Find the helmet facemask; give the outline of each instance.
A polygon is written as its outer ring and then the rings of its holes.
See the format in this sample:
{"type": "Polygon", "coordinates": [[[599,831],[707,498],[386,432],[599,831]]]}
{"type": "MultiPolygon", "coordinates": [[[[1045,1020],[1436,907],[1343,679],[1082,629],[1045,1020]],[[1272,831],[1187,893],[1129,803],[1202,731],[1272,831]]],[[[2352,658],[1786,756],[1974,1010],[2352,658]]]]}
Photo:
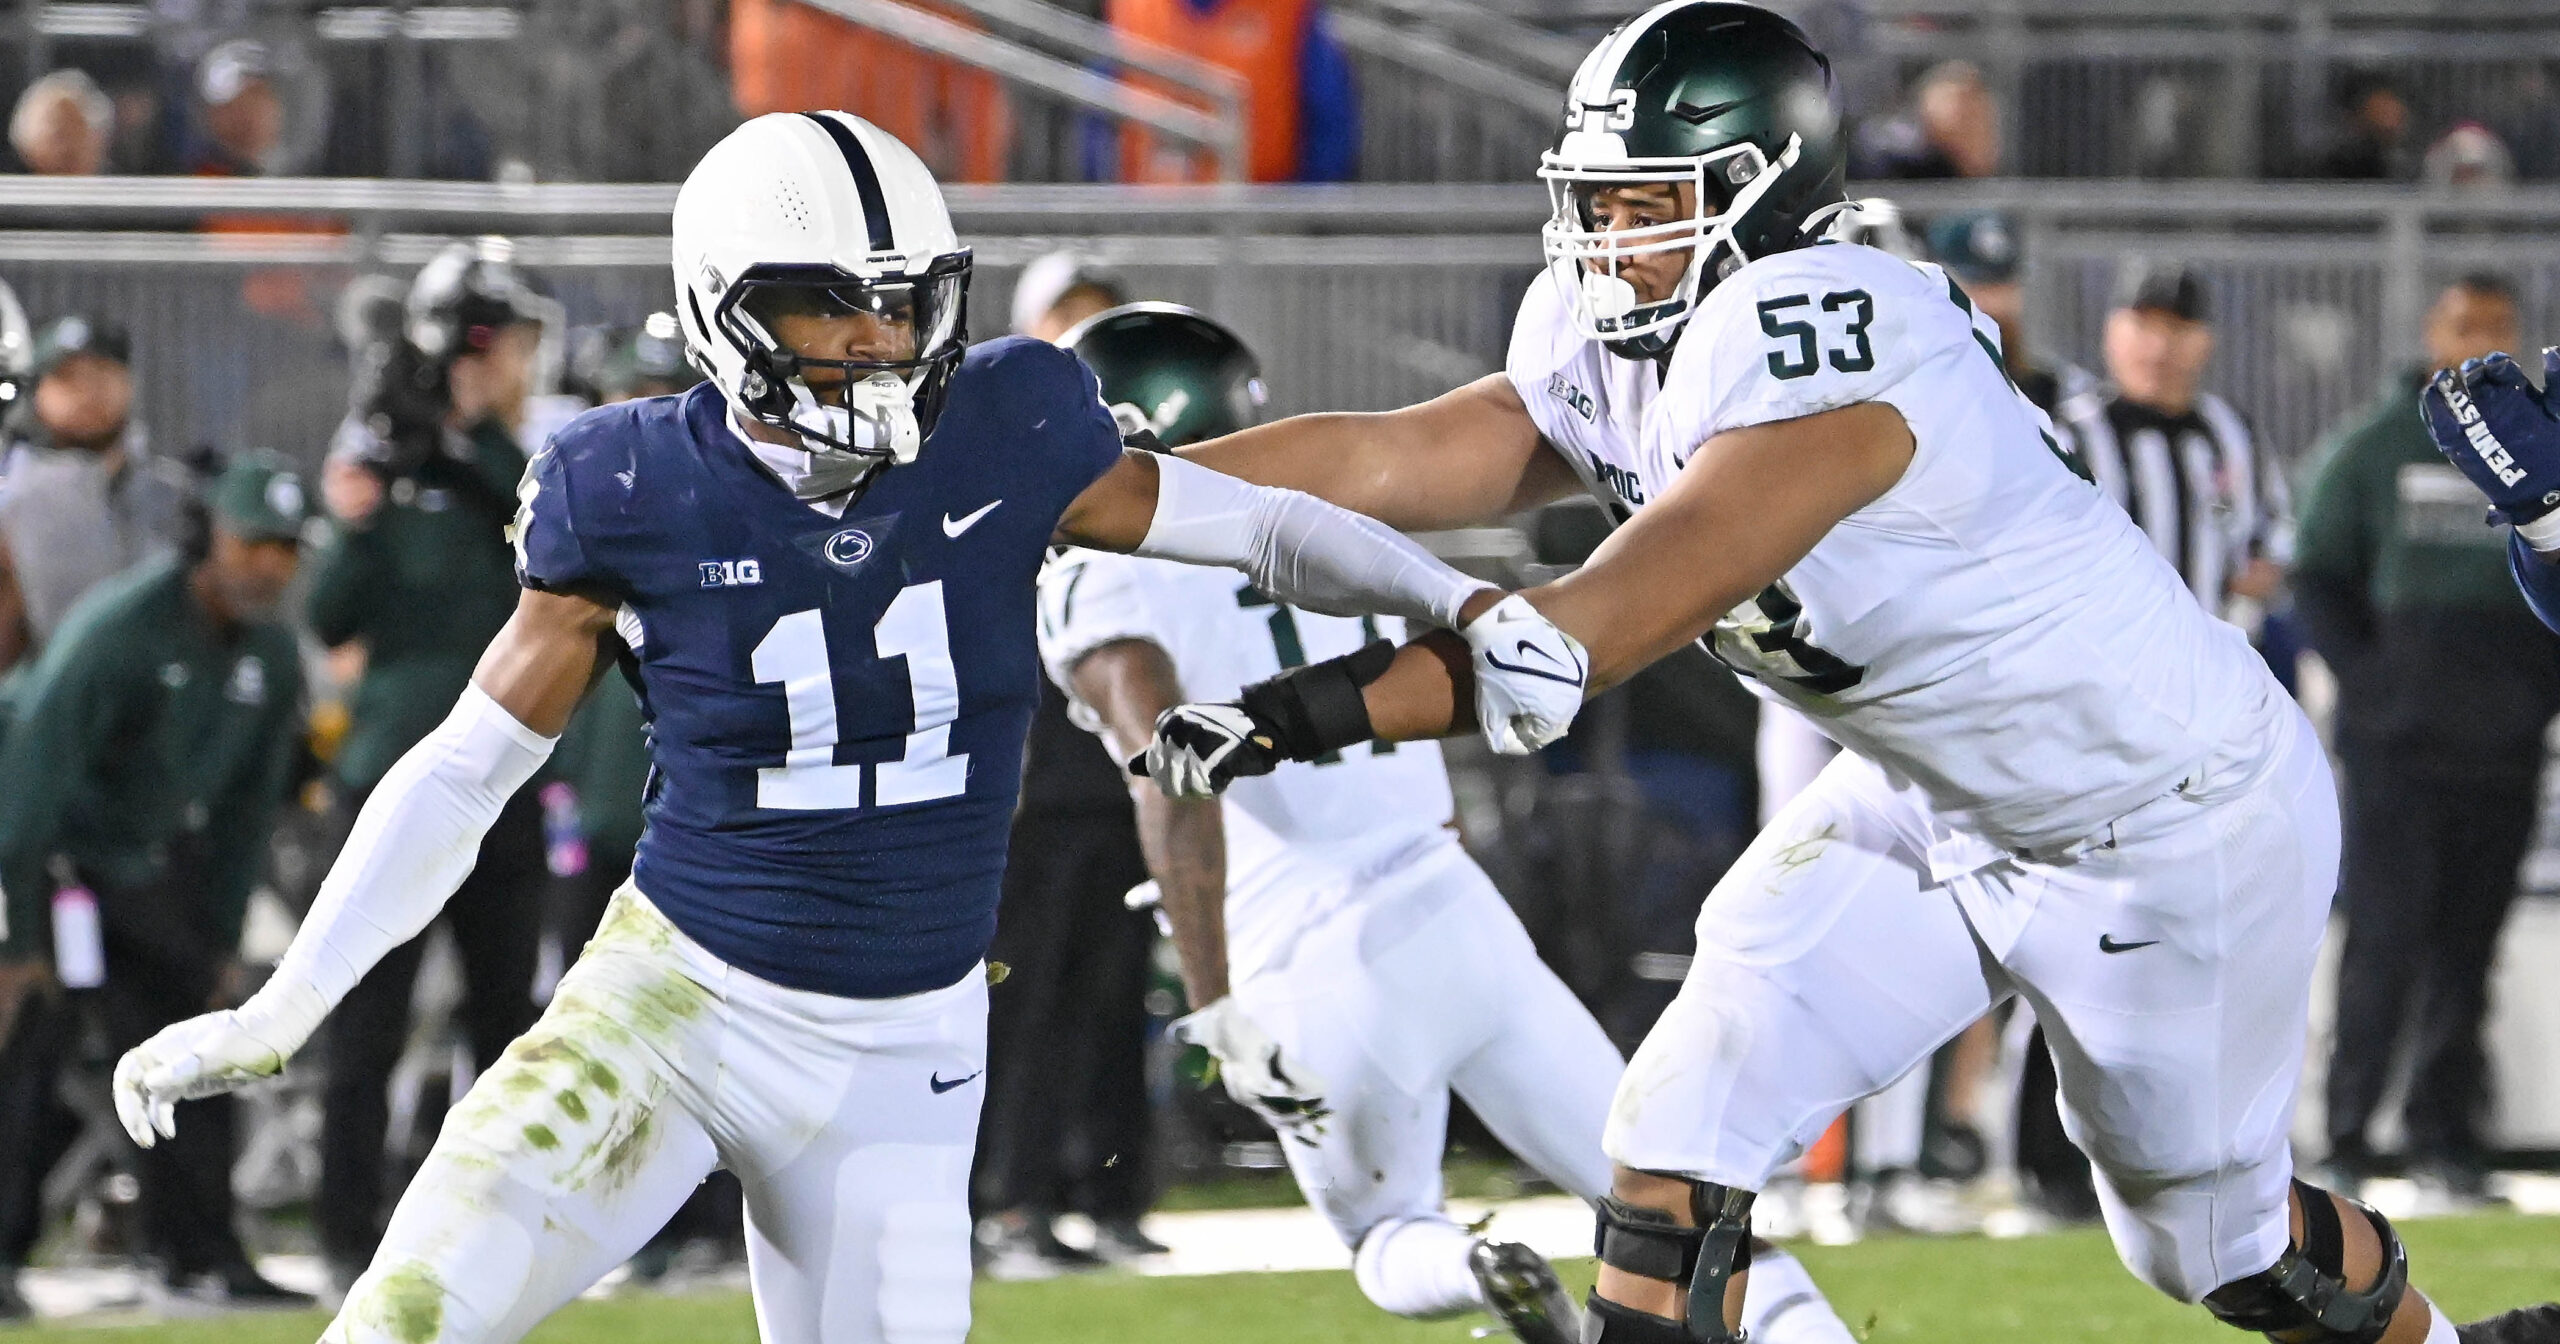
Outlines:
{"type": "MultiPolygon", "coordinates": [[[[1639,158],[1611,152],[1581,153],[1579,131],[1544,156],[1538,176],[1548,184],[1552,211],[1541,238],[1548,261],[1574,264],[1572,315],[1578,332],[1626,358],[1657,358],[1668,352],[1699,298],[1752,258],[1740,240],[1766,196],[1798,161],[1803,144],[1793,136],[1775,163],[1750,141],[1739,142],[1698,156],[1639,158]],[[1610,188],[1647,183],[1685,184],[1691,188],[1689,217],[1630,229],[1603,229],[1593,206],[1599,194],[1610,188]],[[1686,250],[1689,258],[1670,294],[1647,303],[1619,272],[1631,258],[1686,250]]],[[[1593,136],[1615,148],[1616,135],[1593,136]]]]}
{"type": "Polygon", "coordinates": [[[850,489],[883,464],[912,462],[939,415],[944,393],[963,353],[970,255],[965,251],[941,256],[924,272],[865,277],[825,265],[755,267],[726,290],[711,317],[715,333],[743,354],[746,372],[734,401],[755,422],[789,433],[812,458],[811,484],[824,494],[850,489]],[[785,333],[802,338],[797,349],[785,333]],[[833,353],[803,353],[813,347],[833,353]]]}

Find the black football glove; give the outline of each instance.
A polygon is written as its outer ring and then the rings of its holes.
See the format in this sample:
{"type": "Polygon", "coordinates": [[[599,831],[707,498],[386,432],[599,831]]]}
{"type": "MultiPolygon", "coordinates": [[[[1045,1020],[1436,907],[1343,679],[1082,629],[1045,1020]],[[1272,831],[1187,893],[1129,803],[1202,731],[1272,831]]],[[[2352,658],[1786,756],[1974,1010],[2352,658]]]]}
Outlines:
{"type": "Polygon", "coordinates": [[[1171,707],[1158,716],[1152,740],[1143,754],[1129,762],[1130,773],[1151,778],[1168,797],[1199,799],[1215,797],[1236,778],[1270,774],[1282,760],[1271,725],[1261,724],[1239,703],[1191,703],[1171,707]]]}

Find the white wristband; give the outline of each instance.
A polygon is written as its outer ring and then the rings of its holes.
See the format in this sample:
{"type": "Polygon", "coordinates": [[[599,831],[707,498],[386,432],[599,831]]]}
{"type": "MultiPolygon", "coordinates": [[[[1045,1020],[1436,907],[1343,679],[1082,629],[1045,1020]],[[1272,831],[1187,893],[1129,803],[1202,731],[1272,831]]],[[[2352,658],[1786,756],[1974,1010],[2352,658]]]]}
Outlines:
{"type": "Polygon", "coordinates": [[[2515,524],[2515,530],[2536,552],[2549,553],[2560,549],[2560,510],[2555,510],[2531,521],[2515,524]]]}

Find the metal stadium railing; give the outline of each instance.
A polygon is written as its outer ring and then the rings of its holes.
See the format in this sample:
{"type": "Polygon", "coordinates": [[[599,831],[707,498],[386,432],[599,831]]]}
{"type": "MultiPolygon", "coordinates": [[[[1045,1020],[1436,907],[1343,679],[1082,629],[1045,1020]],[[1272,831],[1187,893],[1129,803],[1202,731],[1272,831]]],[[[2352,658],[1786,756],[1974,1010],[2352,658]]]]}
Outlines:
{"type": "MultiPolygon", "coordinates": [[[[77,309],[116,315],[136,331],[144,411],[163,442],[205,439],[316,453],[342,408],[343,376],[330,311],[349,278],[373,269],[405,274],[451,237],[503,232],[578,322],[628,322],[667,301],[664,223],[674,192],[663,185],[497,186],[446,183],[0,178],[0,271],[38,317],[77,309]],[[186,230],[208,214],[268,215],[332,232],[198,234],[186,230]]],[[[956,187],[948,193],[963,234],[978,250],[975,328],[992,335],[1018,267],[1043,251],[1069,244],[1118,269],[1136,293],[1202,305],[1240,326],[1263,353],[1279,410],[1383,408],[1426,397],[1499,367],[1519,294],[1538,270],[1543,195],[1532,187],[956,187]]],[[[2500,269],[2519,284],[2531,339],[2560,336],[2560,189],[2449,197],[2383,188],[2003,182],[1899,185],[1895,197],[1915,215],[1994,206],[2015,211],[2024,231],[2034,348],[2096,368],[2096,335],[2117,267],[2134,255],[2190,262],[2210,286],[2221,344],[2209,379],[2251,416],[2278,452],[2297,456],[2414,350],[2420,315],[2437,285],[2464,269],[2500,269]]]]}

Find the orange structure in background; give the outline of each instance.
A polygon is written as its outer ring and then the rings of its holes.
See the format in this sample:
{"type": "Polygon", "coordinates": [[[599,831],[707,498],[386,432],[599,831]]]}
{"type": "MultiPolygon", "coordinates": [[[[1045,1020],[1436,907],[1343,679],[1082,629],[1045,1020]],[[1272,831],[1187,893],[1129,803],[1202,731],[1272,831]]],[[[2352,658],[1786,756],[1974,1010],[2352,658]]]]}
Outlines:
{"type": "MultiPolygon", "coordinates": [[[[1109,0],[1106,13],[1112,26],[1125,35],[1190,55],[1238,75],[1246,84],[1247,178],[1259,182],[1292,181],[1298,173],[1301,63],[1314,0],[1216,0],[1204,6],[1199,0],[1109,0]]],[[[1205,150],[1160,137],[1133,126],[1123,131],[1121,177],[1132,182],[1213,181],[1215,163],[1205,150]]],[[[1189,102],[1197,96],[1134,72],[1123,77],[1130,86],[1189,102]]]]}
{"type": "MultiPolygon", "coordinates": [[[[733,93],[740,110],[750,117],[776,111],[844,110],[867,119],[912,147],[942,181],[995,182],[1006,178],[1012,122],[1004,90],[996,78],[914,48],[793,0],[733,0],[730,11],[730,44],[733,93]]],[[[915,4],[914,8],[963,23],[964,17],[934,4],[915,4]]]]}

